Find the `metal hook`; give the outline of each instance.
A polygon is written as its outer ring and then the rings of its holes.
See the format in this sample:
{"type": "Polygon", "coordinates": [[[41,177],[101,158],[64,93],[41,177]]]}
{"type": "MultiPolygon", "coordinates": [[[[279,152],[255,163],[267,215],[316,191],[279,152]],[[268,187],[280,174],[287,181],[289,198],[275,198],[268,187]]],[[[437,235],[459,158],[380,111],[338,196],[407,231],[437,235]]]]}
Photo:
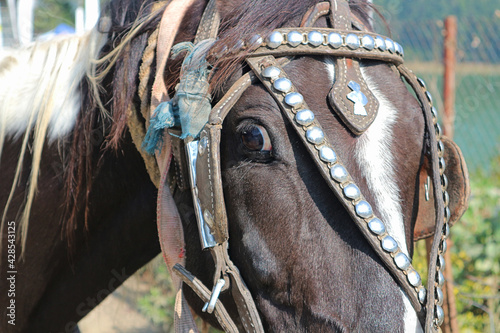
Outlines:
{"type": "Polygon", "coordinates": [[[219,279],[213,289],[209,302],[205,303],[204,307],[202,309],[203,312],[207,312],[210,314],[212,313],[214,309],[219,296],[222,289],[225,284],[225,280],[223,279],[219,279]]]}

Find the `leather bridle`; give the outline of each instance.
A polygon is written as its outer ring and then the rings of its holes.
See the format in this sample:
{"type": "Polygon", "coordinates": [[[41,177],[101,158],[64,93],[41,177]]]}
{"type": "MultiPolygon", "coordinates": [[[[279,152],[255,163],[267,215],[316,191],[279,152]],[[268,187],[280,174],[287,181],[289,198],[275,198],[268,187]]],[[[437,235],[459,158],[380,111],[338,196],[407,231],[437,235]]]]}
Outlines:
{"type": "MultiPolygon", "coordinates": [[[[222,184],[219,146],[224,119],[248,87],[260,81],[270,94],[299,136],[318,168],[319,172],[408,297],[427,333],[438,331],[444,317],[442,288],[444,281],[444,254],[452,215],[449,207],[448,184],[446,169],[446,153],[448,149],[458,154],[463,179],[467,179],[466,169],[458,149],[452,141],[442,137],[432,99],[423,82],[404,66],[402,47],[388,38],[368,31],[350,11],[348,2],[343,0],[318,3],[305,15],[300,28],[278,28],[264,40],[259,37],[253,39],[252,50],[246,54],[246,62],[252,70],[239,78],[212,109],[205,125],[197,138],[187,137],[183,142],[176,136],[172,138],[173,155],[182,175],[188,175],[201,241],[202,248],[211,251],[215,265],[214,286],[212,292],[178,263],[173,270],[206,304],[204,311],[215,314],[222,328],[228,332],[237,332],[238,328],[218,298],[221,291],[230,289],[242,323],[246,332],[263,332],[260,316],[252,298],[237,268],[230,259],[228,253],[228,224],[222,184]],[[421,106],[425,121],[426,149],[430,167],[431,190],[434,200],[434,237],[430,254],[427,287],[423,286],[420,276],[412,266],[411,261],[387,231],[384,222],[377,217],[335,151],[336,147],[330,144],[314,114],[308,107],[305,99],[287,76],[285,66],[291,58],[300,55],[327,55],[335,58],[336,79],[329,98],[337,114],[354,135],[361,135],[377,116],[378,102],[367,86],[359,68],[359,59],[382,60],[399,73],[413,90],[421,106]],[[352,112],[352,97],[347,97],[353,89],[352,81],[365,99],[361,115],[352,112]],[[312,28],[318,17],[329,15],[332,28],[312,28]]],[[[215,0],[211,0],[204,12],[194,43],[216,38],[220,22],[215,0]]],[[[183,177],[177,183],[186,187],[183,177]]]]}

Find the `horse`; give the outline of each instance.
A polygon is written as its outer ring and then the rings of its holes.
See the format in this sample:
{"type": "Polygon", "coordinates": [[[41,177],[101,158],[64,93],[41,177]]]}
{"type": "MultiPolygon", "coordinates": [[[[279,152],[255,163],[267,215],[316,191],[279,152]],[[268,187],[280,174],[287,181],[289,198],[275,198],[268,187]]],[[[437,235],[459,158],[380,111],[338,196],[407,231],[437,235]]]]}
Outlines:
{"type": "Polygon", "coordinates": [[[1,90],[0,127],[0,204],[2,208],[1,280],[8,282],[1,295],[3,332],[78,332],[77,322],[124,281],[161,251],[178,287],[175,311],[178,331],[195,331],[187,304],[204,320],[227,331],[408,332],[437,331],[442,321],[443,255],[450,226],[465,212],[468,190],[466,165],[456,144],[442,136],[426,85],[404,66],[402,45],[372,31],[375,6],[365,0],[349,1],[194,1],[110,0],[95,29],[87,34],[42,42],[25,49],[2,51],[0,63],[1,90]],[[427,287],[411,264],[414,240],[433,236],[427,287]]]}

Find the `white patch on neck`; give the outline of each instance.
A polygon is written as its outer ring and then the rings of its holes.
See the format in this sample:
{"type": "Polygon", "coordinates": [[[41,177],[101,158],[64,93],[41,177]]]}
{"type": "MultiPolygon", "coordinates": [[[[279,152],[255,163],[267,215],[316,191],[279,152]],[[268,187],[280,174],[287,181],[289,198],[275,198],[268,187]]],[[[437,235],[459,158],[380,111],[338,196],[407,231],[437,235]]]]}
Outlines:
{"type": "Polygon", "coordinates": [[[47,136],[50,141],[66,135],[73,129],[80,107],[81,98],[80,89],[80,83],[89,69],[91,60],[95,59],[105,40],[105,36],[95,29],[85,35],[64,37],[42,42],[38,42],[26,48],[18,49],[5,49],[0,52],[0,82],[2,86],[0,90],[0,136],[18,136],[31,129],[44,114],[48,116],[48,131],[47,136]]]}

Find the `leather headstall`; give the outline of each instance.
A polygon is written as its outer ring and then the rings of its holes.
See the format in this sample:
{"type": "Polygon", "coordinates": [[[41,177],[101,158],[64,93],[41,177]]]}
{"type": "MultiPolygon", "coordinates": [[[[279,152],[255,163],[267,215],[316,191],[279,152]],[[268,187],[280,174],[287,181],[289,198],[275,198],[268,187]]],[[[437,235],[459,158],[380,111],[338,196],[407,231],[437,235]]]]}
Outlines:
{"type": "MultiPolygon", "coordinates": [[[[299,135],[328,185],[409,298],[427,332],[437,332],[444,316],[441,306],[444,262],[442,254],[446,251],[446,241],[451,223],[459,218],[466,209],[469,190],[467,169],[460,151],[452,141],[442,137],[437,120],[437,113],[424,83],[403,65],[403,49],[399,44],[386,37],[367,31],[362,22],[351,13],[346,0],[332,0],[317,4],[308,11],[302,20],[301,28],[277,28],[247,56],[246,61],[252,70],[239,78],[212,109],[207,123],[197,138],[187,138],[183,143],[177,138],[172,137],[174,159],[179,166],[178,181],[184,187],[189,179],[203,249],[210,250],[216,266],[212,293],[181,265],[175,264],[174,271],[207,303],[203,311],[214,312],[222,328],[228,332],[238,332],[238,327],[218,299],[219,293],[230,288],[245,332],[263,332],[262,323],[252,297],[236,267],[228,256],[228,224],[222,184],[220,157],[221,130],[226,116],[248,87],[260,81],[268,91],[299,135]],[[368,87],[361,73],[359,61],[363,59],[380,60],[397,70],[413,89],[422,108],[426,124],[426,136],[427,152],[421,174],[422,184],[426,189],[421,192],[417,225],[415,235],[417,239],[434,235],[429,267],[428,284],[424,287],[420,276],[412,266],[409,258],[387,231],[383,222],[377,217],[324,134],[323,130],[304,98],[288,77],[285,68],[291,58],[300,55],[329,55],[335,62],[335,81],[328,97],[331,106],[354,135],[360,135],[368,128],[377,115],[379,103],[368,87]],[[326,14],[333,28],[313,28],[315,21],[326,14]]],[[[211,0],[204,11],[194,44],[217,36],[219,19],[215,0],[211,0]]]]}

